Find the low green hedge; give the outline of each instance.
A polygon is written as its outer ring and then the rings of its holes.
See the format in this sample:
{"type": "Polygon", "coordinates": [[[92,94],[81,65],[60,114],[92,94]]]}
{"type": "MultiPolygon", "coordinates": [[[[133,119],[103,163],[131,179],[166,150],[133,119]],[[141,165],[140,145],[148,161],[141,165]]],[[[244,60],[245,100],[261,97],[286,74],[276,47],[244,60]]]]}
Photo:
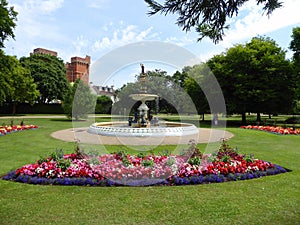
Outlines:
{"type": "MultiPolygon", "coordinates": [[[[18,105],[17,104],[16,113],[17,114],[63,114],[64,112],[62,107],[61,104],[35,104],[31,106],[30,104],[23,103],[18,105]]],[[[13,111],[13,105],[11,104],[6,104],[1,107],[0,108],[0,114],[11,114],[13,111]]]]}

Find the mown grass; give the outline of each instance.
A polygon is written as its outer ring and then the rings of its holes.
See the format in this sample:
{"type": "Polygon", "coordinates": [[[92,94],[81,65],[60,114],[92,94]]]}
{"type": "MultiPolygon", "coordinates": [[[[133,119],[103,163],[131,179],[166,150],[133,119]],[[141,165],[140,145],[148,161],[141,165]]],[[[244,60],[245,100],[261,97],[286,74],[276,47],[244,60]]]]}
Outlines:
{"type": "MultiPolygon", "coordinates": [[[[37,186],[0,180],[0,224],[299,224],[300,218],[299,210],[300,202],[300,156],[300,136],[281,136],[258,131],[229,128],[227,129],[235,135],[229,142],[232,147],[238,147],[240,152],[248,154],[252,153],[258,158],[273,162],[292,170],[291,172],[274,176],[270,176],[252,180],[193,186],[153,187],[81,187],[53,186],[37,186]]],[[[50,133],[57,130],[72,128],[72,123],[64,119],[39,119],[24,119],[25,123],[37,124],[40,129],[15,133],[0,137],[0,174],[4,174],[25,164],[34,162],[40,157],[51,153],[56,149],[62,148],[66,152],[72,152],[74,148],[74,143],[69,143],[51,138],[50,133]]],[[[114,151],[120,148],[119,146],[112,146],[109,151],[114,151]]],[[[198,147],[203,151],[207,145],[202,144],[198,147]]],[[[0,124],[10,120],[1,118],[0,124]]],[[[86,126],[89,122],[82,122],[82,126],[86,126]]],[[[167,145],[161,149],[172,147],[167,145]]],[[[15,123],[20,122],[15,119],[15,123]]]]}

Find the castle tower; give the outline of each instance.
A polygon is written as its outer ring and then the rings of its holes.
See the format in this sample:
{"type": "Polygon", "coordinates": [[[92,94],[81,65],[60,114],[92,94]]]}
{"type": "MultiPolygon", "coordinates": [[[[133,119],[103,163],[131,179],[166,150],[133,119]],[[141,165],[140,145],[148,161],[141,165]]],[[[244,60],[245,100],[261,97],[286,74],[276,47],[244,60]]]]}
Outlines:
{"type": "Polygon", "coordinates": [[[89,82],[89,74],[90,60],[90,56],[86,55],[86,57],[85,58],[77,57],[73,57],[71,58],[71,62],[67,62],[65,66],[66,66],[66,70],[67,78],[69,81],[69,82],[73,82],[77,79],[82,79],[88,86],[89,82]]]}

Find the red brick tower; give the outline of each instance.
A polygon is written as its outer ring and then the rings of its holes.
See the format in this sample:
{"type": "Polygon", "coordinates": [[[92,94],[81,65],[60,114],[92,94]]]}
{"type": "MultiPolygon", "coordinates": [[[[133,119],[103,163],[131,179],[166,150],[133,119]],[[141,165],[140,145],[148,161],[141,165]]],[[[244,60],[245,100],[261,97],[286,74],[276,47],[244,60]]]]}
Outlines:
{"type": "Polygon", "coordinates": [[[85,58],[77,57],[73,57],[72,56],[70,64],[68,61],[66,64],[66,70],[67,78],[69,81],[70,82],[74,82],[77,78],[81,79],[87,84],[89,84],[89,72],[90,60],[90,56],[87,55],[85,58]]]}

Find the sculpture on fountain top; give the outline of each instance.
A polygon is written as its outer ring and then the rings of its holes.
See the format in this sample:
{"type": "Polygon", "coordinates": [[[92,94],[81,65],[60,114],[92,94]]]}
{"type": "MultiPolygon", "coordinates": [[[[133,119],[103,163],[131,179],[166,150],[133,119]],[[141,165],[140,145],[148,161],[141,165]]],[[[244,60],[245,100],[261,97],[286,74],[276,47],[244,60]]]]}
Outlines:
{"type": "Polygon", "coordinates": [[[142,71],[140,76],[140,80],[139,78],[141,85],[141,92],[143,93],[147,93],[147,89],[145,85],[146,81],[146,76],[144,66],[144,64],[140,64],[142,71]]]}

